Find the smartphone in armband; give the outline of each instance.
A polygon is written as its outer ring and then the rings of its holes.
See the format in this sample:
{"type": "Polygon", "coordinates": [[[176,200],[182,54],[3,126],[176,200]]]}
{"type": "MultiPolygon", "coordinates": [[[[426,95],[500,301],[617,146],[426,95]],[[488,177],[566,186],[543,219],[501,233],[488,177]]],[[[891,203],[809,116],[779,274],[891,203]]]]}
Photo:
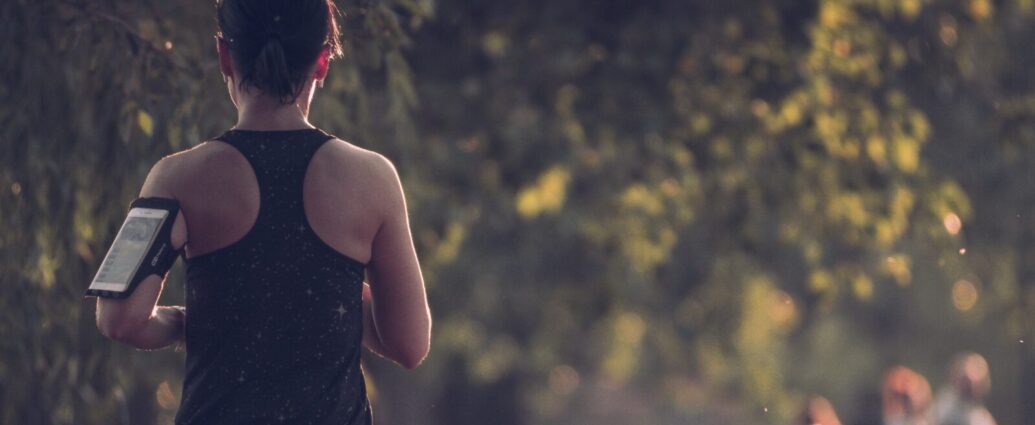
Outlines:
{"type": "Polygon", "coordinates": [[[172,225],[175,220],[179,205],[176,200],[164,198],[139,198],[132,203],[128,215],[117,234],[113,243],[103,260],[85,295],[110,298],[127,298],[141,281],[153,273],[163,277],[175,260],[178,253],[172,246],[170,238],[172,225]]]}

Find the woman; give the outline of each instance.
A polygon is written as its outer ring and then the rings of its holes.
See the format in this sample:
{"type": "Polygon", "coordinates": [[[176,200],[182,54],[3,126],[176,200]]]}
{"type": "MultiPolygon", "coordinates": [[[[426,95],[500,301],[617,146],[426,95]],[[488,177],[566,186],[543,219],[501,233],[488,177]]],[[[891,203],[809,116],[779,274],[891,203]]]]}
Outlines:
{"type": "Polygon", "coordinates": [[[329,61],[341,53],[333,3],[328,0],[222,0],[217,5],[220,34],[216,39],[220,68],[239,117],[235,126],[217,138],[157,161],[144,182],[139,196],[173,198],[181,205],[172,233],[172,245],[183,248],[186,271],[186,307],[156,306],[164,279],[152,274],[125,300],[98,298],[97,319],[102,334],[142,349],[157,349],[185,342],[186,356],[185,379],[176,424],[259,423],[368,424],[372,421],[359,362],[362,345],[410,369],[419,365],[429,350],[431,320],[422,277],[411,238],[402,188],[393,165],[382,156],[339,140],[307,122],[311,97],[327,75],[329,61]]]}

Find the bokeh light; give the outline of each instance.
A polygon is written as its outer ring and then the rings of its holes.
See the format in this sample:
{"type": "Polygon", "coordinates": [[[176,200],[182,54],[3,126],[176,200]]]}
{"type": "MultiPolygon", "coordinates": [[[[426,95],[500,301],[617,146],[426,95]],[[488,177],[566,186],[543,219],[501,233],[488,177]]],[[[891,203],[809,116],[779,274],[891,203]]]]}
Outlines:
{"type": "Polygon", "coordinates": [[[978,290],[974,284],[968,280],[964,279],[961,279],[954,284],[952,288],[952,298],[954,306],[959,310],[965,312],[970,311],[974,307],[978,300],[979,295],[978,290]]]}
{"type": "Polygon", "coordinates": [[[551,370],[549,377],[549,385],[550,389],[554,394],[562,396],[571,394],[579,387],[580,381],[580,377],[577,371],[569,365],[560,365],[551,370]]]}
{"type": "Polygon", "coordinates": [[[177,398],[174,394],[168,381],[162,381],[158,386],[156,390],[156,400],[159,406],[165,409],[175,409],[179,404],[177,398]]]}
{"type": "Polygon", "coordinates": [[[957,235],[960,231],[962,227],[962,223],[960,217],[955,213],[948,213],[943,219],[943,224],[949,234],[953,235],[957,235]]]}

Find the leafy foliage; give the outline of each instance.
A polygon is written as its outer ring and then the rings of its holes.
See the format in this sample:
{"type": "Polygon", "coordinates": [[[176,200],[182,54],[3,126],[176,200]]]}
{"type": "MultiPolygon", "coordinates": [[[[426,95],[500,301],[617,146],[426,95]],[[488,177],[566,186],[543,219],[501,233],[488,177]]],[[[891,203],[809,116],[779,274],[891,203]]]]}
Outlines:
{"type": "MultiPolygon", "coordinates": [[[[1028,0],[842,0],[734,2],[474,2],[399,0],[342,2],[348,51],[315,101],[312,122],[362,146],[386,153],[403,175],[436,323],[432,356],[417,372],[401,371],[372,358],[367,362],[379,422],[387,423],[786,423],[795,419],[806,396],[815,392],[831,398],[846,423],[879,423],[876,395],[882,370],[896,363],[910,365],[941,386],[948,360],[959,350],[977,350],[989,359],[994,379],[989,408],[1003,424],[1035,416],[1028,400],[1035,396],[1035,174],[1035,89],[1027,43],[1035,34],[1035,4],[1028,0]]],[[[234,112],[222,93],[212,47],[212,10],[155,2],[10,1],[1,6],[0,93],[10,101],[0,108],[0,220],[4,225],[0,278],[13,292],[2,299],[0,380],[26,385],[0,388],[0,421],[19,423],[108,423],[121,415],[132,423],[168,422],[176,409],[182,357],[172,352],[139,352],[105,341],[93,327],[92,307],[79,297],[149,166],[165,154],[191,146],[231,125],[234,112]]],[[[182,304],[181,275],[173,274],[162,303],[182,304]]]]}

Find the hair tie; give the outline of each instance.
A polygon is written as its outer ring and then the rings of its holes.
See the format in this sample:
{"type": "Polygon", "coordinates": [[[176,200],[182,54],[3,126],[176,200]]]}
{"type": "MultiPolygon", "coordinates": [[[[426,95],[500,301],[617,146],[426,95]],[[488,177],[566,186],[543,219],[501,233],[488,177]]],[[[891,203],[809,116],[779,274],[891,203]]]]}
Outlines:
{"type": "Polygon", "coordinates": [[[280,26],[279,24],[281,19],[280,15],[275,15],[272,20],[273,20],[271,27],[267,33],[266,38],[267,42],[272,41],[276,41],[283,42],[280,34],[280,26]]]}

